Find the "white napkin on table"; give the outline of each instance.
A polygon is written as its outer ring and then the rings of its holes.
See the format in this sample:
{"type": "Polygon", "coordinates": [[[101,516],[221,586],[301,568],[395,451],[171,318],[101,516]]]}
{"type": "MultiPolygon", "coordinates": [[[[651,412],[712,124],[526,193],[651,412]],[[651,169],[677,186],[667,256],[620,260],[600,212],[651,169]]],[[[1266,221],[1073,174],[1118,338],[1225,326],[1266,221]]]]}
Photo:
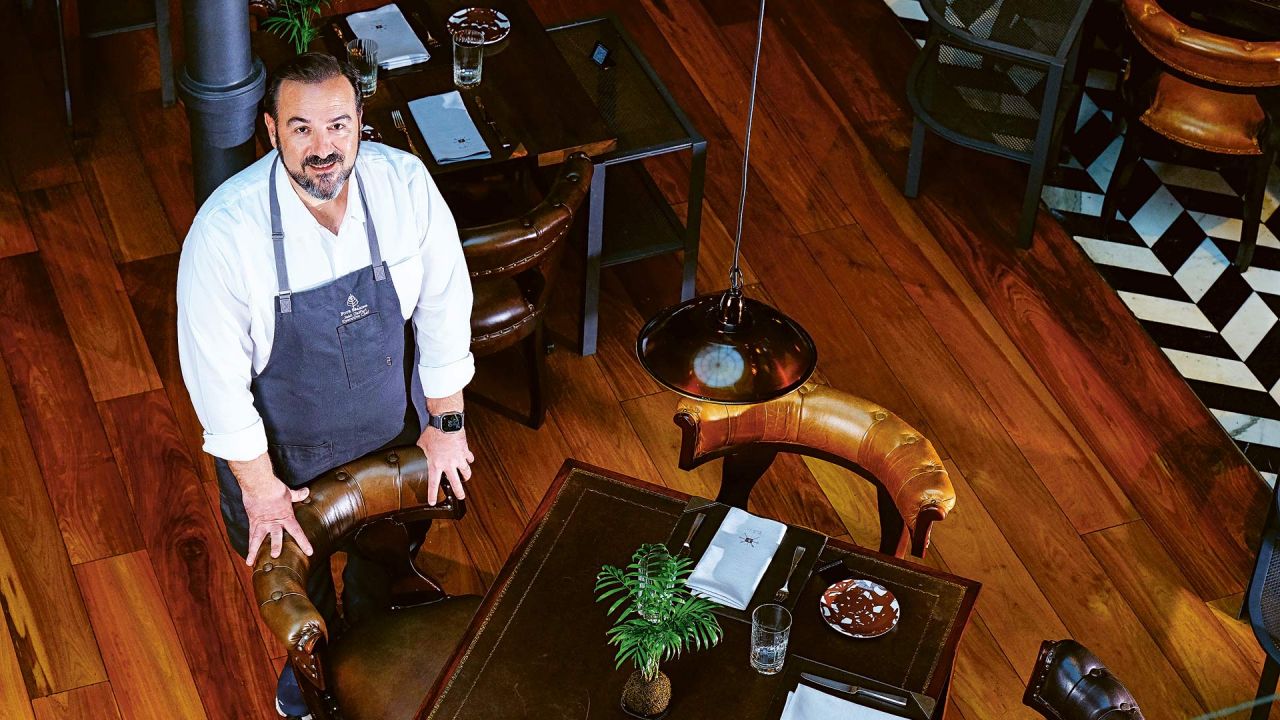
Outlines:
{"type": "Polygon", "coordinates": [[[806,685],[797,685],[796,689],[788,693],[787,699],[779,720],[829,720],[833,718],[844,720],[899,720],[897,716],[828,694],[806,685]]]}
{"type": "Polygon", "coordinates": [[[468,160],[487,159],[492,155],[475,125],[459,93],[455,90],[447,93],[419,98],[408,103],[409,109],[437,163],[441,165],[468,160]]]}
{"type": "Polygon", "coordinates": [[[431,57],[422,42],[404,17],[397,5],[392,3],[370,11],[354,13],[346,17],[348,24],[358,38],[372,40],[377,43],[379,66],[384,69],[391,70],[426,61],[431,57]]]}
{"type": "Polygon", "coordinates": [[[688,586],[693,593],[738,610],[745,610],[786,532],[786,524],[753,515],[737,508],[730,508],[726,517],[688,579],[688,586]]]}

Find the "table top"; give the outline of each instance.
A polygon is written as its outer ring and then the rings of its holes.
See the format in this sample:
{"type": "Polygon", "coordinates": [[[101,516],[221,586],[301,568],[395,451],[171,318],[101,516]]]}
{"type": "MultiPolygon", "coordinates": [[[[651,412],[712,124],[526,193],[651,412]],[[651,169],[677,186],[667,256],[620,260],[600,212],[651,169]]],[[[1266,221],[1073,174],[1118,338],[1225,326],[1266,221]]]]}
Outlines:
{"type": "MultiPolygon", "coordinates": [[[[426,45],[426,30],[440,42],[427,62],[391,71],[380,71],[378,91],[365,101],[365,123],[374,126],[385,144],[409,151],[405,135],[392,124],[391,111],[399,108],[407,122],[414,147],[433,175],[498,163],[529,156],[540,166],[560,164],[571,152],[582,151],[593,156],[608,152],[616,146],[616,138],[525,0],[489,0],[485,6],[503,11],[513,26],[507,39],[486,48],[482,82],[476,89],[459,91],[477,127],[493,155],[491,159],[437,165],[406,106],[410,100],[455,90],[452,79],[452,45],[444,22],[451,13],[472,4],[458,0],[397,0],[396,4],[426,45]],[[496,130],[483,121],[475,99],[481,98],[494,124],[511,142],[511,149],[503,151],[496,130]]],[[[344,39],[355,38],[343,15],[318,20],[323,47],[334,56],[345,57],[344,39]]],[[[260,39],[254,46],[270,70],[291,52],[274,41],[264,42],[260,39]]]]}
{"type": "MultiPolygon", "coordinates": [[[[602,564],[623,565],[641,543],[667,541],[686,508],[690,496],[571,460],[565,464],[473,620],[458,649],[418,714],[421,720],[587,717],[591,708],[616,708],[630,668],[614,669],[614,650],[604,639],[612,620],[594,599],[594,580],[602,564]]],[[[853,641],[827,628],[818,613],[818,597],[831,581],[831,574],[810,577],[798,594],[787,663],[790,668],[831,666],[938,699],[949,681],[957,644],[971,613],[980,584],[851,545],[829,540],[819,562],[836,561],[841,577],[871,577],[896,594],[903,612],[898,627],[880,638],[853,641]]],[[[672,714],[678,717],[766,718],[794,680],[794,670],[767,677],[752,671],[748,662],[750,625],[725,612],[719,620],[726,634],[718,646],[662,665],[673,684],[672,714]]]]}

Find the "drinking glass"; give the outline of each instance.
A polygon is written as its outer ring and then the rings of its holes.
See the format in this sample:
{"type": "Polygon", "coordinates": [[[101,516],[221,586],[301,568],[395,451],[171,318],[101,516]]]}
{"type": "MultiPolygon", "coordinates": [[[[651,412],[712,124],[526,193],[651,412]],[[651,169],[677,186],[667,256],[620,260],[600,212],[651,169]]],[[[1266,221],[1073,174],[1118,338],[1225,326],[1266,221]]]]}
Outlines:
{"type": "Polygon", "coordinates": [[[483,59],[484,33],[478,28],[462,28],[453,33],[453,72],[454,84],[461,89],[467,89],[476,87],[481,83],[483,59]]]}
{"type": "Polygon", "coordinates": [[[792,619],[790,612],[784,606],[777,604],[761,604],[752,614],[752,627],[750,651],[750,663],[753,668],[764,675],[772,675],[780,672],[785,661],[792,619]]]}
{"type": "Polygon", "coordinates": [[[346,44],[349,60],[357,72],[359,89],[363,97],[367,98],[375,94],[377,88],[378,66],[378,47],[375,41],[357,38],[350,41],[346,44]]]}

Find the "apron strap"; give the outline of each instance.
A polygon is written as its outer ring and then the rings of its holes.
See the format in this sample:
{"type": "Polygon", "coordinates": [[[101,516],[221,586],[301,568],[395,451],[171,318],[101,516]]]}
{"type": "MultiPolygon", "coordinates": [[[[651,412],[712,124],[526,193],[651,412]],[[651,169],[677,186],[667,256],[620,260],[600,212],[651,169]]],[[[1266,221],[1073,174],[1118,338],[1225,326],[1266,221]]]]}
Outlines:
{"type": "Polygon", "coordinates": [[[365,214],[365,225],[375,282],[382,282],[386,277],[386,268],[381,257],[376,230],[371,215],[369,206],[360,176],[358,172],[354,172],[356,183],[365,214]]]}
{"type": "Polygon", "coordinates": [[[271,167],[269,185],[269,196],[271,231],[278,283],[278,307],[280,313],[291,313],[291,297],[283,242],[284,234],[282,226],[280,205],[276,185],[276,172],[280,161],[278,154],[271,167]]]}

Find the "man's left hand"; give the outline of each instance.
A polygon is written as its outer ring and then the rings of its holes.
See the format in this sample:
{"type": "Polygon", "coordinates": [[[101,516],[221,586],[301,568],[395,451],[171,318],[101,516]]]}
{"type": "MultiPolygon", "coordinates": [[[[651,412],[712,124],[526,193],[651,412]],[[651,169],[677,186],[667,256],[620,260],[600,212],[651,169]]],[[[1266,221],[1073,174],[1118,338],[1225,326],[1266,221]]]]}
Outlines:
{"type": "Polygon", "coordinates": [[[465,430],[453,433],[446,433],[433,427],[428,427],[421,435],[416,444],[424,451],[428,465],[428,489],[429,505],[436,505],[439,492],[439,483],[442,473],[447,479],[456,499],[465,499],[463,483],[471,477],[470,463],[474,462],[474,457],[467,444],[465,430]]]}

